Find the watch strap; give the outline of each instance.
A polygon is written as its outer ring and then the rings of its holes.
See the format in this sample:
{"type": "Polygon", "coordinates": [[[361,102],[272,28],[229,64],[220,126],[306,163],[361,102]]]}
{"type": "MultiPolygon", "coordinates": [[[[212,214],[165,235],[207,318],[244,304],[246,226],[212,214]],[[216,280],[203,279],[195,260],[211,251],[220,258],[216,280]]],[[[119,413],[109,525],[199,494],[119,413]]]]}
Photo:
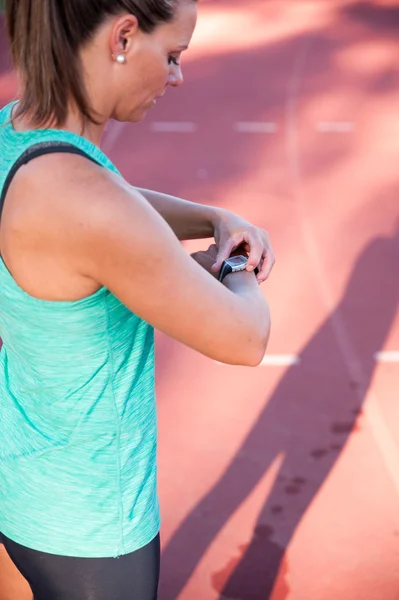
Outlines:
{"type": "MultiPolygon", "coordinates": [[[[218,279],[221,283],[225,277],[229,274],[233,272],[233,268],[232,267],[227,261],[224,261],[221,268],[218,279]]],[[[257,266],[253,271],[256,276],[259,272],[259,270],[257,266]]],[[[239,272],[241,271],[236,271],[239,272]]]]}
{"type": "Polygon", "coordinates": [[[230,264],[225,261],[224,261],[221,268],[218,279],[221,283],[225,277],[233,271],[233,270],[230,264]]]}

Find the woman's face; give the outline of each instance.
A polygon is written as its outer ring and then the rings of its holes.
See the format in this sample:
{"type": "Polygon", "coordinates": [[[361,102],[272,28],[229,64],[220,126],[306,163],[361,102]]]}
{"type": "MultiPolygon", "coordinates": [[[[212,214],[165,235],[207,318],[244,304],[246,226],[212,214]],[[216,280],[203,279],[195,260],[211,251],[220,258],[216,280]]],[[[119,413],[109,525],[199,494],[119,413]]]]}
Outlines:
{"type": "Polygon", "coordinates": [[[190,0],[181,0],[176,11],[176,16],[172,22],[159,25],[151,34],[147,34],[137,29],[130,31],[128,19],[125,26],[127,31],[122,28],[119,38],[123,40],[123,53],[127,62],[121,65],[115,62],[113,68],[114,81],[117,92],[112,117],[120,121],[138,122],[142,120],[149,109],[154,107],[158,98],[164,95],[168,86],[176,87],[182,84],[183,78],[180,63],[181,53],[188,47],[196,25],[197,15],[197,3],[190,0]]]}

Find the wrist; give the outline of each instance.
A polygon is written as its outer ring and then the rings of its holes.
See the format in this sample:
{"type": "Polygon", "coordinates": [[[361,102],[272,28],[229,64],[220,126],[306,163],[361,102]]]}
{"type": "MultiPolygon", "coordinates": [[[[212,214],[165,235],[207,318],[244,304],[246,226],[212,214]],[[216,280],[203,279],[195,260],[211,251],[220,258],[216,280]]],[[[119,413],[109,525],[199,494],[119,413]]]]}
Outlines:
{"type": "Polygon", "coordinates": [[[237,293],[259,289],[259,285],[256,278],[254,272],[250,272],[245,270],[240,272],[230,273],[224,277],[222,284],[226,286],[230,291],[237,293]]]}
{"type": "Polygon", "coordinates": [[[252,272],[256,275],[259,273],[258,269],[251,266],[248,269],[248,257],[244,254],[233,254],[227,259],[223,262],[218,277],[219,281],[223,282],[224,278],[228,275],[232,273],[236,273],[244,271],[252,272]]]}
{"type": "Polygon", "coordinates": [[[220,227],[221,223],[225,221],[227,216],[229,213],[229,211],[225,209],[217,207],[211,207],[210,216],[210,222],[213,229],[213,234],[215,234],[216,230],[220,227]]]}

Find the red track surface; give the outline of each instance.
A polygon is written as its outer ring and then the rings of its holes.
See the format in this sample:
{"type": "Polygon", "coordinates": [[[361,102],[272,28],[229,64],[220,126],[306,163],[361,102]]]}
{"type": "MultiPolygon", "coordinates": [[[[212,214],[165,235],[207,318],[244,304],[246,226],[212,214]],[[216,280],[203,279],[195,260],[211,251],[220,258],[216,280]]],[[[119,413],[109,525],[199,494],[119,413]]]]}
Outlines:
{"type": "MultiPolygon", "coordinates": [[[[159,473],[163,520],[163,570],[160,600],[399,600],[399,362],[378,363],[374,353],[399,350],[398,300],[399,296],[398,77],[398,47],[399,3],[391,1],[286,0],[213,0],[201,2],[199,27],[185,62],[186,85],[179,91],[172,90],[141,125],[111,126],[104,140],[104,148],[131,183],[234,209],[270,231],[278,258],[274,273],[263,289],[271,304],[274,325],[268,355],[296,355],[300,364],[284,367],[262,366],[255,370],[221,366],[159,335],[157,380],[160,434],[159,473]],[[158,122],[189,122],[195,133],[160,133],[158,122]],[[271,133],[239,133],[241,122],[268,122],[271,133]]],[[[4,51],[0,57],[0,103],[8,100],[14,92],[14,76],[7,75],[4,51]]]]}

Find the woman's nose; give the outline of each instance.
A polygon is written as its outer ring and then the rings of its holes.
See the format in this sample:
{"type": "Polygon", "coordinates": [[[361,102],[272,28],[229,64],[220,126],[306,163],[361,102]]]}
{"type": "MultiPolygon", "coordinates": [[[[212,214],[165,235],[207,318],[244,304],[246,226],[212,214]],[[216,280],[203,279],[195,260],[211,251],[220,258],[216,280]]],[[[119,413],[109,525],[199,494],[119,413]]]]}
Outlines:
{"type": "Polygon", "coordinates": [[[174,65],[169,74],[168,83],[168,85],[175,87],[182,85],[184,80],[182,72],[180,65],[174,65]]]}

